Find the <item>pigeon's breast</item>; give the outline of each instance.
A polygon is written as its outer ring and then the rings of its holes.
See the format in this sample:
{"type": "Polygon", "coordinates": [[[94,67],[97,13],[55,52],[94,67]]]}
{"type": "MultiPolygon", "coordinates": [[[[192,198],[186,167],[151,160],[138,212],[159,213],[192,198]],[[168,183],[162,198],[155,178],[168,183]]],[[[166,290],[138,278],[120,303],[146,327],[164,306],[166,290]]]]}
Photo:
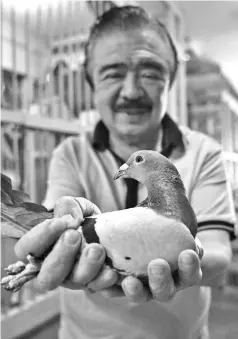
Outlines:
{"type": "Polygon", "coordinates": [[[96,242],[101,244],[105,249],[108,257],[107,261],[109,265],[123,274],[146,275],[148,263],[152,260],[158,258],[163,258],[169,262],[172,268],[176,268],[178,256],[183,249],[190,248],[194,248],[193,244],[194,240],[190,232],[186,226],[176,220],[160,215],[150,208],[140,207],[135,208],[106,213],[92,217],[86,218],[82,226],[82,232],[87,243],[96,242]]]}

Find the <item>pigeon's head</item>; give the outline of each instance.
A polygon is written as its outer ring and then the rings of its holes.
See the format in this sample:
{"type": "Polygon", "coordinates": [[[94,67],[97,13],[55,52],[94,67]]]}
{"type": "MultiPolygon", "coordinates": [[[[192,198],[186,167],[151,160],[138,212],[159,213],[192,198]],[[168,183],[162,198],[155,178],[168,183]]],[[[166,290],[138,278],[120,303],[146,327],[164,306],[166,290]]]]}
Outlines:
{"type": "Polygon", "coordinates": [[[123,176],[128,178],[132,178],[144,184],[145,184],[147,180],[157,177],[162,178],[170,173],[174,176],[180,177],[179,176],[178,172],[172,163],[165,157],[158,152],[154,151],[146,150],[141,150],[132,154],[125,164],[122,165],[117,173],[114,177],[115,180],[123,176]]]}

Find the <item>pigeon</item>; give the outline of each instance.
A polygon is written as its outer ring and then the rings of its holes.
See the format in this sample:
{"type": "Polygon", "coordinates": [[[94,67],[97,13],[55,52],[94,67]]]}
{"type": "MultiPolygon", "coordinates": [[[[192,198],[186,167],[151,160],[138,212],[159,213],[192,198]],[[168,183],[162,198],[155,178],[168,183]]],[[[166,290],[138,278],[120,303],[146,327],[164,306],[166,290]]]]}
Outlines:
{"type": "Polygon", "coordinates": [[[168,261],[173,271],[177,270],[177,260],[181,251],[189,248],[195,250],[195,244],[194,239],[197,232],[197,222],[195,214],[186,196],[185,189],[182,180],[178,171],[171,161],[156,151],[144,150],[140,150],[131,155],[127,162],[122,165],[114,178],[116,180],[122,177],[135,179],[144,185],[148,192],[147,198],[135,207],[122,210],[99,214],[85,218],[80,229],[85,240],[85,244],[95,242],[100,243],[106,250],[106,264],[122,275],[133,275],[145,282],[147,281],[147,268],[150,261],[157,258],[162,258],[168,261]]]}
{"type": "MultiPolygon", "coordinates": [[[[148,283],[148,265],[151,260],[158,258],[163,258],[170,264],[172,271],[176,271],[178,255],[185,249],[196,249],[195,238],[197,230],[197,222],[195,214],[186,196],[185,189],[178,171],[171,161],[156,151],[141,150],[132,154],[126,163],[122,165],[114,176],[115,180],[123,177],[135,179],[146,187],[148,194],[147,198],[136,206],[132,208],[98,214],[85,218],[78,229],[82,236],[81,252],[89,243],[99,243],[105,248],[106,254],[105,263],[122,276],[132,275],[140,279],[146,284],[148,283]]],[[[3,233],[9,236],[20,237],[32,227],[47,218],[53,218],[53,214],[48,212],[43,206],[27,202],[28,197],[22,192],[12,190],[8,177],[1,175],[4,186],[2,194],[2,217],[4,221],[3,233]]],[[[25,275],[28,280],[36,276],[40,268],[39,263],[29,254],[30,268],[30,273],[26,274],[27,269],[22,262],[11,265],[7,268],[8,275],[2,279],[2,283],[7,290],[16,291],[25,283],[25,275]]]]}

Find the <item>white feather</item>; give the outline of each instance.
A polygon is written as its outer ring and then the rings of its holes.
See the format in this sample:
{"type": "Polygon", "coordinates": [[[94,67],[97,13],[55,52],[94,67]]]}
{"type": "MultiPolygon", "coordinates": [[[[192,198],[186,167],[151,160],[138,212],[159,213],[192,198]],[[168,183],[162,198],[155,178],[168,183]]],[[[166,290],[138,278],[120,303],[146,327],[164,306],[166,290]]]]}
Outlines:
{"type": "Polygon", "coordinates": [[[135,274],[133,275],[147,274],[147,266],[150,261],[157,258],[163,258],[168,261],[173,269],[175,264],[180,253],[183,249],[192,248],[194,243],[194,239],[186,226],[180,222],[160,215],[150,208],[139,207],[129,209],[106,213],[96,216],[95,230],[102,244],[106,250],[108,256],[112,261],[115,268],[121,270],[125,270],[125,274],[135,274]]]}

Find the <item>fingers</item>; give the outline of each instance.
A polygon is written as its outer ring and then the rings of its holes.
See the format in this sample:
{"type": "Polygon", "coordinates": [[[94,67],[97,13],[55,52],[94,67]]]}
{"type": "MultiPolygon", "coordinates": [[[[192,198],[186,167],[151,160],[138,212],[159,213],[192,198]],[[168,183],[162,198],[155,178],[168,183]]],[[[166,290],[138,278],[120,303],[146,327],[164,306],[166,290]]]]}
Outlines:
{"type": "Polygon", "coordinates": [[[197,252],[200,260],[201,260],[204,254],[204,250],[202,245],[199,239],[197,238],[195,238],[196,248],[197,246],[197,252]]]}
{"type": "Polygon", "coordinates": [[[65,215],[70,214],[73,218],[75,227],[80,225],[84,218],[92,215],[101,213],[98,207],[94,204],[88,200],[84,198],[76,198],[68,196],[64,196],[59,199],[56,203],[54,210],[54,216],[57,217],[61,217],[65,215]]]}
{"type": "Polygon", "coordinates": [[[42,256],[57,240],[64,231],[68,229],[71,225],[72,217],[68,216],[65,216],[61,218],[49,219],[44,221],[33,228],[20,239],[15,246],[15,252],[17,256],[20,260],[24,260],[29,253],[33,254],[36,258],[42,256]]]}
{"type": "Polygon", "coordinates": [[[104,264],[105,258],[105,251],[101,245],[96,243],[93,243],[86,246],[81,255],[79,261],[75,263],[73,269],[64,285],[66,284],[70,285],[74,288],[79,289],[84,287],[96,277],[102,268],[104,264]]]}
{"type": "Polygon", "coordinates": [[[112,298],[125,297],[131,302],[138,303],[142,303],[147,301],[151,299],[151,294],[149,290],[143,286],[142,282],[138,279],[132,276],[128,276],[123,279],[123,280],[120,285],[114,285],[104,289],[100,290],[100,292],[104,298],[112,298]]]}
{"type": "Polygon", "coordinates": [[[100,293],[104,298],[110,298],[125,297],[124,291],[123,290],[121,286],[119,285],[114,285],[116,286],[112,286],[108,288],[101,290],[100,293]]]}
{"type": "MultiPolygon", "coordinates": [[[[56,217],[53,219],[49,219],[39,224],[32,229],[19,240],[15,247],[16,254],[21,260],[25,260],[28,254],[32,254],[36,258],[41,258],[44,254],[44,261],[37,277],[37,281],[40,288],[48,290],[53,289],[62,284],[67,284],[75,288],[81,288],[94,279],[101,269],[104,263],[105,257],[105,250],[98,244],[91,244],[85,248],[78,262],[76,262],[80,250],[81,238],[81,234],[76,230],[84,218],[93,214],[100,213],[96,205],[83,198],[79,198],[63,197],[57,202],[54,213],[56,217]]],[[[96,286],[102,284],[103,276],[100,276],[101,281],[95,282],[96,286]]],[[[115,277],[108,277],[113,280],[115,277]]],[[[108,279],[105,283],[109,284],[108,279]]]]}
{"type": "Polygon", "coordinates": [[[132,276],[128,276],[123,280],[121,285],[126,297],[132,302],[140,303],[148,301],[151,297],[149,290],[145,288],[140,280],[132,276]]]}
{"type": "MultiPolygon", "coordinates": [[[[149,290],[143,286],[142,282],[138,279],[132,276],[128,276],[123,279],[123,280],[120,285],[115,285],[116,282],[114,282],[114,285],[104,289],[100,290],[101,295],[106,298],[111,298],[126,297],[130,302],[141,303],[145,302],[151,299],[151,294],[149,290]]],[[[90,286],[91,284],[87,285],[90,286]]]]}
{"type": "Polygon", "coordinates": [[[167,301],[171,299],[175,293],[176,289],[174,282],[169,264],[165,260],[161,259],[156,259],[152,261],[151,261],[148,267],[149,284],[153,297],[159,301],[167,301]]]}
{"type": "MultiPolygon", "coordinates": [[[[148,269],[148,273],[150,290],[143,286],[142,282],[135,277],[129,276],[122,281],[121,286],[112,286],[101,291],[102,295],[109,298],[126,296],[129,301],[139,303],[148,301],[153,298],[159,301],[164,302],[171,300],[177,291],[199,283],[202,277],[202,274],[200,266],[200,261],[198,255],[193,250],[186,250],[181,253],[178,260],[178,269],[176,273],[176,284],[174,278],[174,274],[172,274],[170,266],[168,262],[162,259],[156,259],[150,262],[148,269]]],[[[102,289],[103,284],[99,284],[98,290],[102,289]]],[[[102,272],[103,281],[105,281],[104,274],[102,272]]],[[[91,284],[87,285],[91,287],[91,284]]],[[[112,283],[112,279],[110,283],[112,283]]]]}
{"type": "Polygon", "coordinates": [[[186,250],[182,252],[181,253],[178,259],[178,286],[179,288],[183,288],[198,284],[202,278],[202,273],[200,265],[200,261],[198,256],[194,251],[190,250],[186,250]]]}
{"type": "Polygon", "coordinates": [[[79,232],[75,230],[67,230],[60,237],[49,254],[47,256],[43,262],[41,269],[37,277],[37,283],[40,288],[44,290],[50,290],[55,288],[59,286],[65,279],[69,274],[76,259],[80,248],[81,240],[81,236],[79,232]]]}
{"type": "Polygon", "coordinates": [[[103,289],[108,288],[116,284],[116,283],[119,279],[119,277],[116,271],[112,269],[105,265],[104,265],[102,269],[96,277],[95,279],[90,282],[87,286],[90,290],[95,291],[95,292],[103,289]]]}
{"type": "Polygon", "coordinates": [[[57,200],[57,201],[54,208],[54,217],[56,218],[60,218],[63,216],[67,215],[71,215],[73,218],[74,222],[74,226],[75,228],[79,226],[83,219],[83,214],[81,209],[77,202],[73,197],[65,196],[57,200]]]}

